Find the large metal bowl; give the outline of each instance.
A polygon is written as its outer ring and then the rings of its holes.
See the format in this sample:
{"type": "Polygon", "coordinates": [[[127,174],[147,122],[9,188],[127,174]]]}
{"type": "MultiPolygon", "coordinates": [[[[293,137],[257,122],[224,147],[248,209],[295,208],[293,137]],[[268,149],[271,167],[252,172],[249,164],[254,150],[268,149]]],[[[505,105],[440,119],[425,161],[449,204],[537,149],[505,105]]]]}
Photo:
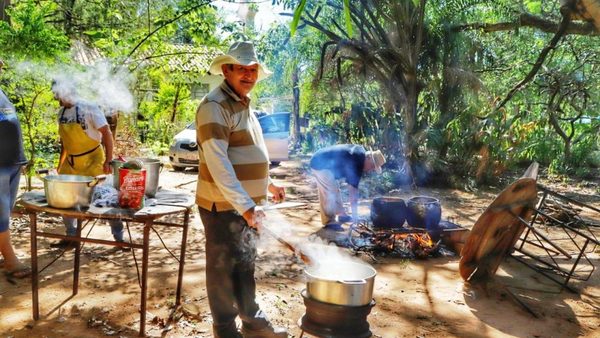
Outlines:
{"type": "Polygon", "coordinates": [[[321,263],[305,268],[304,273],[308,279],[307,284],[307,288],[308,296],[312,299],[326,303],[349,306],[363,306],[369,304],[372,300],[374,284],[374,279],[376,275],[376,270],[369,265],[363,263],[331,261],[332,262],[318,262],[321,263]]]}
{"type": "Polygon", "coordinates": [[[104,174],[96,177],[77,175],[64,175],[48,175],[43,177],[46,199],[50,207],[65,209],[89,207],[91,199],[93,187],[104,178],[104,174]]]}

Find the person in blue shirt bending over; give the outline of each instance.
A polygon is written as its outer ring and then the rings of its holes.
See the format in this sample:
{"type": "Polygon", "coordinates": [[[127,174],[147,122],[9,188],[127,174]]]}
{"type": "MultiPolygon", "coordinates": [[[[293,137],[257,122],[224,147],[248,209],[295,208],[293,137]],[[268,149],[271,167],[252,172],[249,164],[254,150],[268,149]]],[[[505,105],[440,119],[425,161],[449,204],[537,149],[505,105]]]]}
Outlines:
{"type": "Polygon", "coordinates": [[[311,173],[316,178],[321,212],[321,220],[326,229],[338,231],[343,230],[340,223],[356,220],[358,216],[357,212],[359,195],[358,186],[364,173],[373,172],[381,173],[385,158],[380,150],[366,151],[363,146],[351,144],[342,144],[328,147],[318,150],[312,157],[310,163],[311,173]],[[345,180],[348,185],[352,216],[348,215],[343,205],[339,184],[340,180],[345,180]]]}

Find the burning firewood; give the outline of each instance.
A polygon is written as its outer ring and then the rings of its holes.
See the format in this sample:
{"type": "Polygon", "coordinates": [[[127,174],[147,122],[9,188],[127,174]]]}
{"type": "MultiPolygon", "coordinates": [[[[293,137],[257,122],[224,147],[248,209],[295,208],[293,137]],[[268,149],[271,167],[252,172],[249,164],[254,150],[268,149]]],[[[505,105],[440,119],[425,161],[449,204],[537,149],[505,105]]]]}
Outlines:
{"type": "Polygon", "coordinates": [[[358,234],[358,238],[352,238],[351,241],[356,251],[363,251],[381,255],[406,258],[425,258],[436,252],[439,246],[439,242],[434,243],[428,233],[422,229],[399,229],[379,230],[375,231],[364,225],[358,225],[352,229],[358,234]]]}

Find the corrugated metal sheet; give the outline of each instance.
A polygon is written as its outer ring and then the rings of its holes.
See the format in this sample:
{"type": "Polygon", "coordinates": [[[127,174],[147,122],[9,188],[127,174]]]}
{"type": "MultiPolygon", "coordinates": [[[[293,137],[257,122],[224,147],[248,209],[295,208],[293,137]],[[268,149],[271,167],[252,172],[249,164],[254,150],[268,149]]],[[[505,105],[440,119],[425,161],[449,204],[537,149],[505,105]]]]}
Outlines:
{"type": "Polygon", "coordinates": [[[156,68],[161,68],[168,72],[172,72],[201,74],[207,74],[210,63],[217,56],[224,53],[213,47],[199,46],[195,46],[187,44],[174,44],[172,45],[162,45],[160,49],[150,52],[146,52],[146,55],[139,60],[143,62],[145,67],[156,68]]]}
{"type": "Polygon", "coordinates": [[[222,54],[222,52],[214,48],[210,48],[202,46],[201,47],[197,47],[189,45],[172,45],[173,52],[175,55],[168,56],[168,69],[173,71],[186,72],[201,73],[203,74],[207,72],[211,62],[217,56],[222,54]]]}
{"type": "Polygon", "coordinates": [[[88,66],[92,65],[97,61],[103,58],[102,54],[100,52],[97,48],[88,46],[83,42],[79,40],[74,40],[76,41],[72,41],[71,52],[73,60],[79,64],[88,66]]]}
{"type": "MultiPolygon", "coordinates": [[[[215,57],[224,53],[216,48],[203,46],[195,46],[188,44],[162,44],[159,49],[144,52],[143,56],[134,61],[143,63],[145,67],[156,68],[163,68],[165,71],[187,73],[206,74],[210,64],[215,57]]],[[[90,46],[79,40],[72,41],[71,53],[73,60],[79,64],[89,66],[104,58],[99,49],[90,46]]]]}

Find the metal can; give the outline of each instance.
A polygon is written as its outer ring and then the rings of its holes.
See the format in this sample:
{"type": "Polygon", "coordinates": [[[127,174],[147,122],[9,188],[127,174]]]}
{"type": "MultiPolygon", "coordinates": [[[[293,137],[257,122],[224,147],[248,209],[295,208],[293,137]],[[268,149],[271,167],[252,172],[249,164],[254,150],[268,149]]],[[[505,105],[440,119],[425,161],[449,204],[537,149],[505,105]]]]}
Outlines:
{"type": "Polygon", "coordinates": [[[145,185],[146,179],[146,169],[135,169],[119,168],[119,205],[121,208],[140,209],[144,206],[145,185]]]}

